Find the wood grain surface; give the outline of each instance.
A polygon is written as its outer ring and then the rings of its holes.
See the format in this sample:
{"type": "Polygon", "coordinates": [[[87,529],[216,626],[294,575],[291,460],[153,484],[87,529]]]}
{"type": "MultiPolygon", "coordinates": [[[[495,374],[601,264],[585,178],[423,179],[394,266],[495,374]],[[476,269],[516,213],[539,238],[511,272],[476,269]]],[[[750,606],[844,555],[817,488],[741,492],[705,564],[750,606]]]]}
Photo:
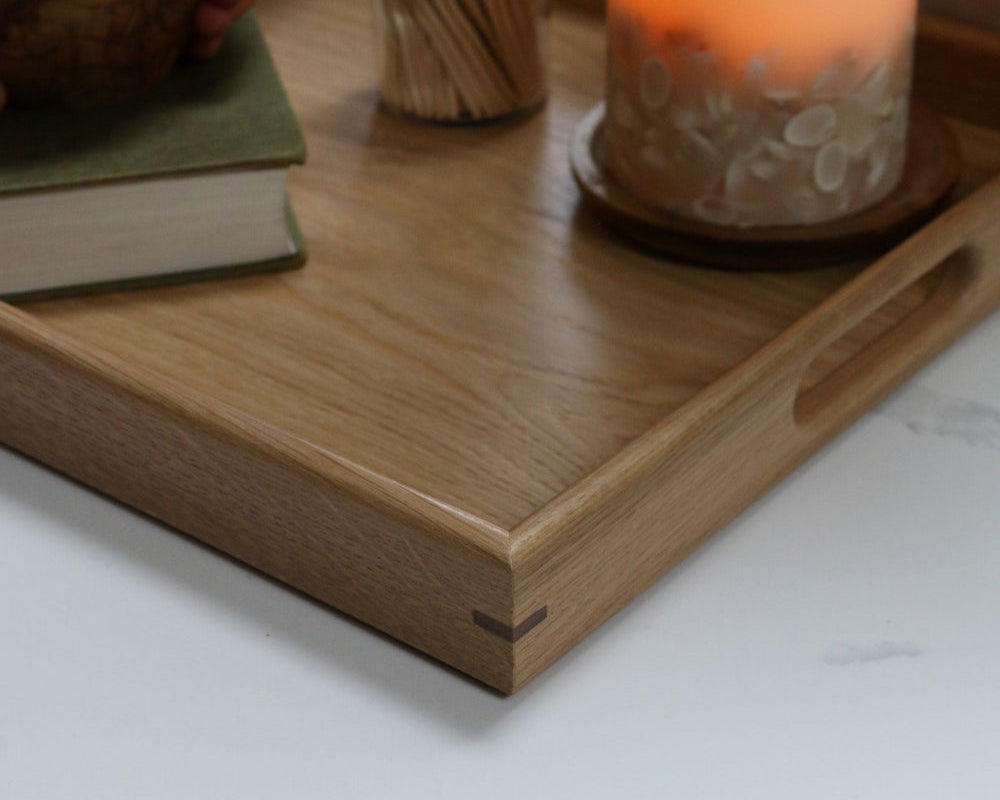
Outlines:
{"type": "Polygon", "coordinates": [[[739,278],[677,267],[640,254],[610,235],[582,209],[568,166],[568,142],[573,125],[602,92],[603,39],[592,16],[564,12],[556,19],[555,91],[545,112],[517,124],[445,129],[380,114],[374,93],[368,4],[310,0],[261,4],[260,16],[306,133],[310,164],[293,174],[292,199],[310,249],[310,265],[287,276],[33,305],[27,310],[52,328],[157,371],[255,417],[278,420],[287,432],[503,527],[512,526],[604,462],[629,442],[760,347],[858,271],[856,267],[812,273],[792,282],[765,273],[739,278]]]}
{"type": "MultiPolygon", "coordinates": [[[[308,266],[292,273],[0,308],[0,439],[504,691],[514,691],[542,670],[1000,301],[996,185],[914,238],[894,258],[794,273],[719,273],[653,258],[618,238],[582,209],[567,161],[572,128],[603,92],[604,37],[595,11],[558,4],[553,15],[550,101],[537,115],[503,124],[439,127],[385,115],[377,105],[368,5],[354,0],[262,0],[259,17],[308,138],[309,164],[293,173],[289,192],[311,250],[308,266]]],[[[971,195],[1000,171],[1000,90],[959,109],[944,77],[922,75],[919,93],[932,106],[945,99],[963,146],[964,169],[956,200],[971,195]]],[[[924,26],[924,58],[946,50],[966,31],[934,23],[924,26]]],[[[993,58],[986,43],[973,57],[993,58]]]]}

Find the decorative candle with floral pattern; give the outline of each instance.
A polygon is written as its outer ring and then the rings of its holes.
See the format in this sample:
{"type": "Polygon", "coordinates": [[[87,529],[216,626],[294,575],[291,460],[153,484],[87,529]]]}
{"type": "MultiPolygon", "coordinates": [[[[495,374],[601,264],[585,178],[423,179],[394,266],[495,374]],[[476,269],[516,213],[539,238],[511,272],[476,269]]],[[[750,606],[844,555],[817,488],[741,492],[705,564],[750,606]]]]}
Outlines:
{"type": "Polygon", "coordinates": [[[609,39],[607,105],[604,127],[606,167],[613,179],[641,202],[667,212],[720,225],[746,227],[814,224],[835,219],[874,205],[889,195],[901,181],[905,162],[917,0],[608,0],[609,39]]]}

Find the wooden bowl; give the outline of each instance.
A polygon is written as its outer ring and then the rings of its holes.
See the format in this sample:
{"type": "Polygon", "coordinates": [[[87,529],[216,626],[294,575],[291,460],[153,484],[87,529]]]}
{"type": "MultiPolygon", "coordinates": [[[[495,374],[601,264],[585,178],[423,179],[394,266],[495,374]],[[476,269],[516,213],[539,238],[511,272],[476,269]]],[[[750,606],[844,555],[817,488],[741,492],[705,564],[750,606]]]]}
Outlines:
{"type": "Polygon", "coordinates": [[[170,70],[187,41],[196,0],[0,0],[0,80],[6,89],[9,103],[23,106],[77,108],[108,105],[133,97],[162,79],[170,70]]]}

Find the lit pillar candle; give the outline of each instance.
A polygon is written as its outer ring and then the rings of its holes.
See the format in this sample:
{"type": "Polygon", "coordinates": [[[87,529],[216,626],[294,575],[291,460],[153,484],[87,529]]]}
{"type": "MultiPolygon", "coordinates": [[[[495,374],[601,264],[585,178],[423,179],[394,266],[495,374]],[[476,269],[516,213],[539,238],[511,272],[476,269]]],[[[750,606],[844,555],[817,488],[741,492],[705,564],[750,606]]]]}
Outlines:
{"type": "Polygon", "coordinates": [[[616,181],[640,201],[671,213],[716,224],[746,227],[809,224],[831,220],[861,210],[885,198],[899,184],[904,168],[917,0],[608,0],[609,51],[605,148],[606,167],[616,181]]]}

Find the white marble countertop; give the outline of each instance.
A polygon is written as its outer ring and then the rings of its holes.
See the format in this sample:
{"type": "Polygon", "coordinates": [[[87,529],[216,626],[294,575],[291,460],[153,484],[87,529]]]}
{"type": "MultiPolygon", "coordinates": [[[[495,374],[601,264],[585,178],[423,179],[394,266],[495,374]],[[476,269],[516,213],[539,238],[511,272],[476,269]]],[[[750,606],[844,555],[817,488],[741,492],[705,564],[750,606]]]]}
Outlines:
{"type": "Polygon", "coordinates": [[[177,798],[704,798],[844,800],[848,798],[998,798],[1000,789],[1000,321],[990,319],[738,519],[711,542],[519,695],[507,700],[9,451],[0,450],[0,796],[5,800],[177,798]]]}

